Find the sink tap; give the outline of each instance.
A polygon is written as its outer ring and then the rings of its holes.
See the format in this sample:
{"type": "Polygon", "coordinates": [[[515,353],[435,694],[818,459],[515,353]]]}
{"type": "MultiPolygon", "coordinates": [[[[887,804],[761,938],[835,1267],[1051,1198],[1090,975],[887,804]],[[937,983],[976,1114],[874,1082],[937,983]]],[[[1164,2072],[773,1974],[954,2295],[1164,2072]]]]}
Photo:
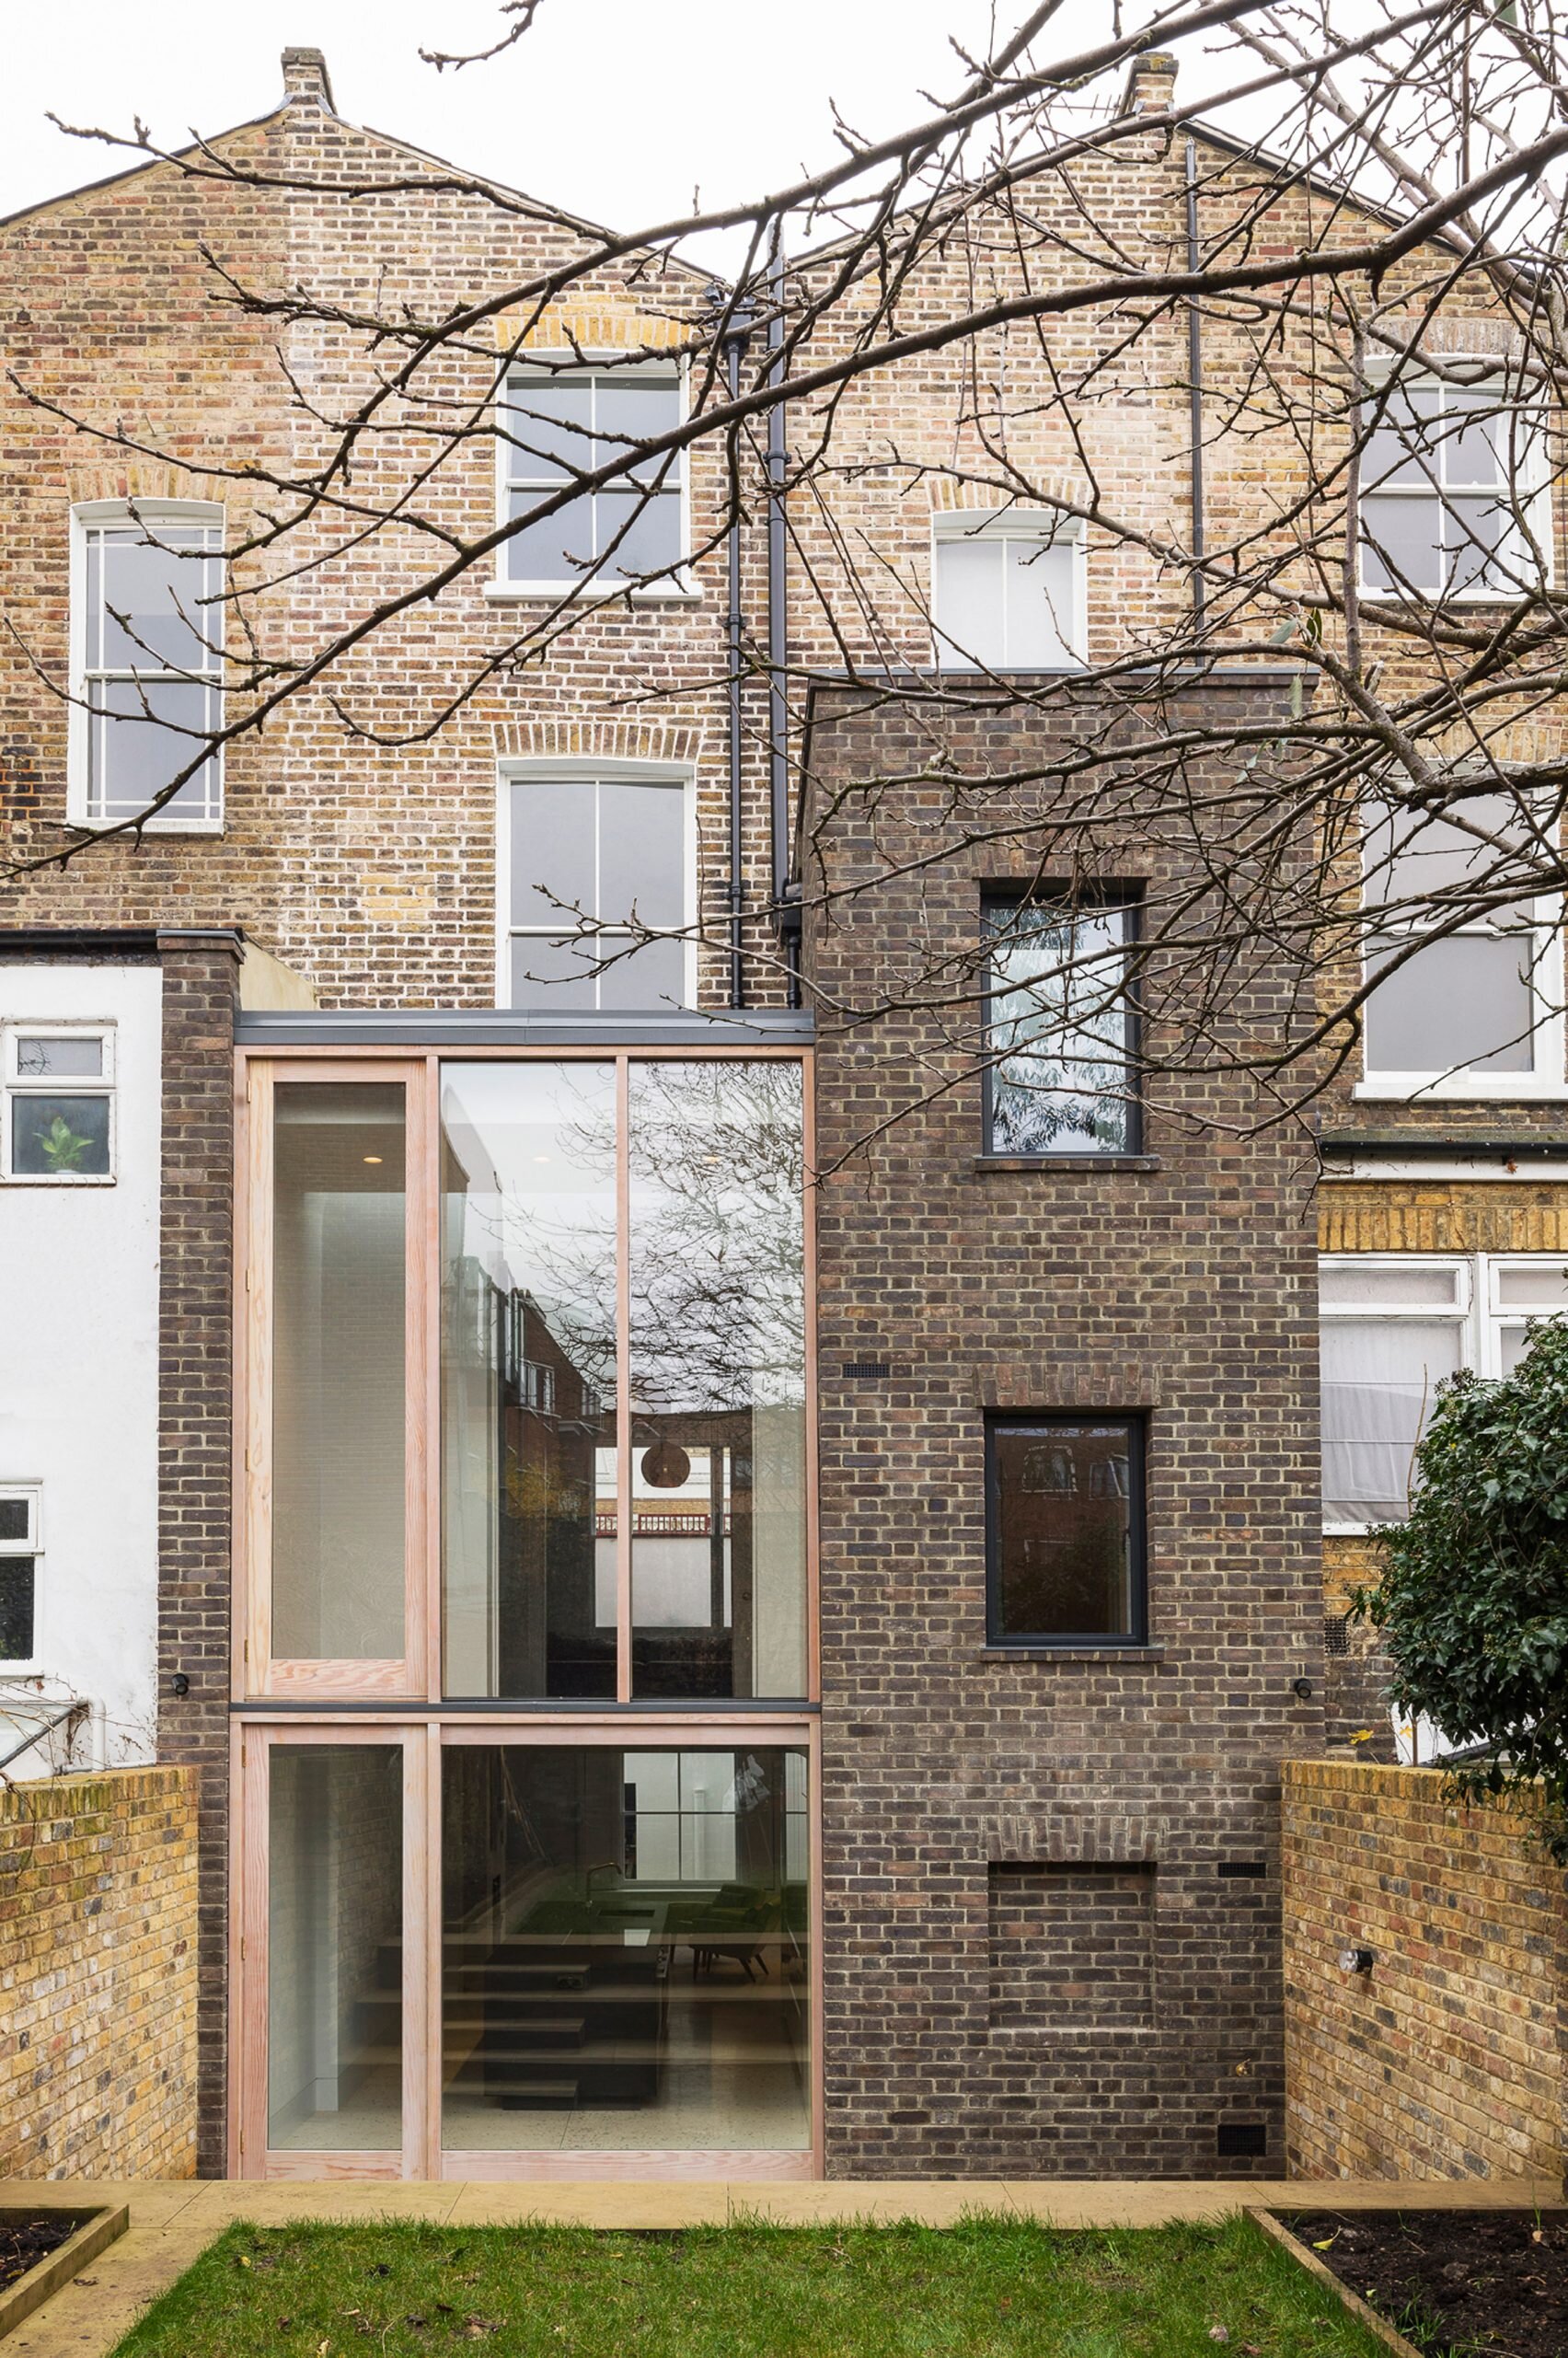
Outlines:
{"type": "Polygon", "coordinates": [[[594,1876],[607,1872],[618,1878],[621,1871],[619,1862],[613,1859],[594,1863],[585,1871],[584,1881],[585,1899],[591,1901],[593,1897],[593,1884],[594,1876]]]}

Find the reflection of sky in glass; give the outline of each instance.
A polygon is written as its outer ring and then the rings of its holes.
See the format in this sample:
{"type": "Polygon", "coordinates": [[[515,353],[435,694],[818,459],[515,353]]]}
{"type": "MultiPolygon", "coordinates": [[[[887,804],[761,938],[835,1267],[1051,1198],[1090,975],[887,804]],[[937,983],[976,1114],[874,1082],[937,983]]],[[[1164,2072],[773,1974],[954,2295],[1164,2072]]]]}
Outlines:
{"type": "Polygon", "coordinates": [[[714,1410],[767,1404],[798,1405],[804,1398],[802,1099],[800,1068],[791,1062],[713,1060],[634,1064],[630,1082],[632,1405],[645,1413],[714,1410]]]}
{"type": "Polygon", "coordinates": [[[990,1151],[1015,1154],[1126,1150],[1130,1140],[1129,1023],[1125,1003],[1127,910],[1113,907],[1072,918],[1050,909],[1008,909],[991,948],[990,1046],[993,1056],[990,1151]]]}
{"type": "Polygon", "coordinates": [[[501,1291],[532,1295],[554,1337],[575,1367],[606,1399],[613,1393],[615,1374],[615,1077],[610,1064],[559,1064],[540,1062],[447,1065],[443,1069],[443,1129],[449,1162],[443,1183],[448,1204],[445,1255],[476,1263],[501,1291]]]}

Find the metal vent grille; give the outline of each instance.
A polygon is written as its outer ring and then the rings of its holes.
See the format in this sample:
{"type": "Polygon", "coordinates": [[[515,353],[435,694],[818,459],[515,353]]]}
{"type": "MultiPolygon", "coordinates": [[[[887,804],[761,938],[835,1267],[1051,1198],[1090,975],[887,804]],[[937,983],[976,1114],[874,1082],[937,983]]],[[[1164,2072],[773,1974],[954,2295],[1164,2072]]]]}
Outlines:
{"type": "Polygon", "coordinates": [[[886,1379],[891,1373],[891,1362],[883,1359],[863,1359],[848,1361],[842,1364],[842,1373],[845,1378],[858,1378],[886,1379]]]}
{"type": "Polygon", "coordinates": [[[1324,1624],[1324,1645],[1328,1656],[1346,1656],[1349,1651],[1349,1614],[1327,1617],[1324,1624]]]}

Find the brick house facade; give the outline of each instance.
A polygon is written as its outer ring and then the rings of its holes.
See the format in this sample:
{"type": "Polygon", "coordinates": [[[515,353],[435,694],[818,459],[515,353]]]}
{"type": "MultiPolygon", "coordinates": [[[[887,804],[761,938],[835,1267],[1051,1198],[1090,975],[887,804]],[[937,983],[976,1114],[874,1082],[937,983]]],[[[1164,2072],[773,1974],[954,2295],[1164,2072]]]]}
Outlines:
{"type": "MultiPolygon", "coordinates": [[[[810,1942],[784,1922],[689,1940],[690,2001],[765,1949],[781,2015],[797,1975],[811,2019],[790,2063],[813,2092],[805,2143],[766,2144],[750,2160],[705,2131],[730,2175],[1278,2174],[1284,2075],[1276,1823],[1280,1764],[1373,1724],[1385,1743],[1377,1665],[1359,1642],[1325,1652],[1361,1543],[1322,1541],[1318,1500],[1317,1255],[1550,1255],[1562,1250],[1561,1120],[1551,1101],[1378,1106],[1336,1084],[1324,1120],[1322,1182],[1302,1132],[1283,1128],[1228,1142],[1245,1125],[1217,1082],[1193,1082],[1114,1168],[983,1153],[980,1087],[940,1028],[914,1015],[868,1030],[824,1012],[814,1026],[790,998],[766,905],[772,842],[766,685],[748,676],[732,772],[721,453],[694,445],[687,491],[693,552],[682,593],[586,616],[526,665],[503,665],[427,736],[453,679],[501,652],[530,600],[477,573],[398,618],[333,676],[360,733],[344,733],[322,688],[293,699],[226,763],[222,828],[87,849],[12,878],[5,906],[12,956],[45,961],[67,930],[86,942],[138,928],[162,981],[158,1751],[201,1769],[202,2167],[244,2175],[305,2170],[321,2152],[267,2113],[268,1762],[353,1741],[398,1751],[397,1794],[376,1787],[378,1843],[402,1843],[404,1880],[393,1897],[356,1889],[355,1908],[390,1910],[359,1981],[400,1974],[401,2136],[322,2134],[342,2167],[426,2175],[474,2151],[441,2135],[441,1998],[404,1953],[411,1909],[449,1975],[469,1917],[425,1873],[444,1778],[481,1715],[450,1710],[439,1643],[442,1507],[421,1491],[426,1619],[412,1605],[398,1664],[362,1665],[336,1689],[260,1659],[251,1495],[270,1441],[254,1359],[270,1092],[307,1080],[312,1056],[346,1088],[380,1071],[432,1138],[447,1063],[618,1058],[629,1097],[641,1057],[811,1056],[814,1069],[815,1619],[801,1692],[737,1691],[679,1741],[809,1761],[819,1827],[810,1942]],[[500,815],[518,777],[679,778],[690,798],[695,917],[708,931],[688,1011],[618,1022],[497,1007],[500,815]],[[1024,1647],[992,1642],[986,1612],[987,1420],[1076,1414],[1135,1422],[1147,1459],[1147,1643],[1024,1647]],[[723,920],[731,906],[731,776],[739,784],[745,1018],[735,1022],[723,920]]],[[[6,841],[24,864],[68,840],[69,515],[93,503],[204,501],[223,506],[231,541],[254,521],[244,454],[305,462],[318,431],[291,398],[275,351],[324,410],[363,393],[365,361],[352,334],[213,307],[201,246],[250,283],[307,284],[351,313],[368,251],[386,260],[382,300],[437,314],[583,251],[583,227],[537,206],[482,203],[432,161],[336,114],[318,56],[287,54],[282,108],[220,142],[233,179],[154,166],[33,210],[3,229],[23,295],[12,364],[53,410],[6,397],[8,439],[23,457],[8,519],[3,697],[6,841]],[[59,412],[144,419],[183,467],[141,462],[63,422],[59,412]]],[[[1039,766],[1094,715],[1037,705],[884,699],[845,677],[847,665],[917,671],[931,660],[930,566],[944,519],[995,503],[997,485],[976,385],[1029,379],[1039,329],[1010,328],[852,386],[836,406],[832,500],[792,508],[786,617],[790,665],[809,676],[812,794],[917,768],[934,745],[961,774],[1039,766]],[[874,631],[849,596],[845,551],[873,551],[888,585],[874,631]]],[[[951,858],[920,890],[876,886],[885,859],[940,832],[940,804],[911,791],[817,845],[855,913],[832,926],[807,922],[807,997],[849,1008],[917,927],[957,953],[982,925],[982,892],[1028,880],[951,858]]],[[[1093,469],[1151,534],[1185,532],[1191,417],[1174,328],[1130,346],[1078,450],[1018,402],[1016,464],[1070,505],[1093,469]]],[[[709,302],[696,273],[643,257],[530,329],[529,349],[660,354],[709,302]]],[[[1078,191],[1107,245],[1154,271],[1186,235],[1181,148],[1161,132],[1089,160],[1078,191]]],[[[1154,635],[1185,590],[1131,538],[1082,534],[1085,643],[1095,659],[1154,635]]],[[[620,1470],[594,1467],[592,1548],[619,1549],[619,1740],[669,1753],[626,1647],[634,1549],[659,1533],[620,1470]]],[[[495,1693],[496,1795],[449,1775],[448,1849],[472,1844],[529,1743],[565,1751],[585,1720],[495,1693]]],[[[398,586],[390,554],[369,579],[342,557],[259,603],[295,659],[372,596],[398,586]]],[[[1255,512],[1293,463],[1271,445],[1223,442],[1209,454],[1207,497],[1217,531],[1255,512]]],[[[481,434],[442,461],[430,512],[466,536],[495,512],[494,459],[481,434]]],[[[721,1461],[701,1535],[735,1585],[743,1456],[747,1481],[762,1443],[693,1442],[721,1461]]],[[[938,251],[900,297],[901,329],[974,301],[975,253],[938,251]]],[[[1201,690],[1205,709],[1266,720],[1290,695],[1292,672],[1240,661],[1201,690]]],[[[586,2133],[491,2142],[497,2175],[614,2167],[586,2133]]],[[[741,533],[741,602],[759,634],[768,583],[760,507],[741,533]]],[[[1066,314],[1052,329],[1054,364],[1085,365],[1107,330],[1066,314]]],[[[984,257],[985,285],[1017,293],[1050,248],[984,257]]],[[[369,444],[366,479],[384,496],[421,434],[369,444]]],[[[1211,323],[1208,382],[1239,381],[1241,329],[1211,323]]],[[[550,1350],[511,1370],[537,1414],[564,1363],[550,1350]]],[[[1238,1020],[1283,1020],[1289,980],[1265,972],[1238,1020]]],[[[1249,166],[1210,179],[1213,232],[1249,195],[1249,166]]],[[[1482,299],[1461,293],[1444,329],[1467,349],[1488,331],[1482,299]]],[[[579,2103],[566,2065],[511,2125],[579,2103]]],[[[448,397],[483,402],[488,364],[452,358],[448,397]]],[[[1170,98],[1156,58],[1136,70],[1129,101],[1147,111],[1170,98]]],[[[817,331],[821,355],[854,329],[863,285],[817,331]]],[[[1284,241],[1312,234],[1309,188],[1274,225],[1284,241]]],[[[1128,886],[1147,879],[1131,827],[1113,863],[1128,886]]],[[[444,1372],[447,1312],[431,1312],[425,1345],[444,1372]]],[[[355,1989],[352,2037],[387,1991],[355,1989]]],[[[618,1724],[605,1702],[592,1740],[607,1748],[618,1724]]],[[[806,257],[801,283],[821,284],[832,257],[806,257]]],[[[294,555],[328,560],[330,526],[294,555]]],[[[807,445],[820,422],[807,406],[790,433],[807,445]]]]}

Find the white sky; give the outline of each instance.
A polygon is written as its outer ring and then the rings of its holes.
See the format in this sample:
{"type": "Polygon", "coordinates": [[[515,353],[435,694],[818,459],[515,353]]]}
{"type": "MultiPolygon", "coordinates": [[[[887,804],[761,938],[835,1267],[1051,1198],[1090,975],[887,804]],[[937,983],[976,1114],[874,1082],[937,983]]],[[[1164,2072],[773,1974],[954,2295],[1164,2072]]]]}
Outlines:
{"type": "MultiPolygon", "coordinates": [[[[5,91],[0,102],[0,214],[109,174],[126,161],[109,148],[65,138],[44,116],[119,132],[139,114],[160,143],[178,144],[192,127],[207,134],[268,111],[281,96],[280,51],[291,43],[325,51],[339,111],[592,218],[630,230],[686,209],[697,183],[706,206],[754,195],[833,159],[830,98],[860,132],[886,133],[915,115],[921,87],[950,95],[963,78],[947,35],[983,49],[992,34],[988,0],[550,0],[517,49],[489,64],[437,75],[417,50],[480,47],[502,23],[493,0],[156,0],[150,10],[115,0],[5,0],[5,91]]],[[[1078,40],[1109,32],[1109,0],[1077,0],[1064,12],[1078,40]]]]}

